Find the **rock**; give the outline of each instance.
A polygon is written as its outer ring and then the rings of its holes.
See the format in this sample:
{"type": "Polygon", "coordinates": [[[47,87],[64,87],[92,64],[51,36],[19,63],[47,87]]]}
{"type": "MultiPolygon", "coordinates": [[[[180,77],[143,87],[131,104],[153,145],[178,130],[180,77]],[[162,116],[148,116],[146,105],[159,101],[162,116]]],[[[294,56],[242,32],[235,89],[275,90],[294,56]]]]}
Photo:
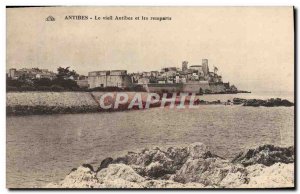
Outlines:
{"type": "Polygon", "coordinates": [[[236,98],[233,99],[233,104],[237,105],[242,104],[246,101],[246,99],[236,98]]]}
{"type": "MultiPolygon", "coordinates": [[[[82,167],[87,168],[91,169],[90,170],[90,171],[94,171],[93,166],[89,164],[82,164],[82,167]]],[[[76,169],[72,169],[71,171],[78,170],[76,169]]]]}
{"type": "Polygon", "coordinates": [[[249,183],[247,184],[243,184],[237,187],[244,188],[290,188],[295,186],[294,183],[294,164],[289,164],[277,163],[273,165],[269,167],[268,167],[258,164],[251,166],[247,167],[249,183]]]}
{"type": "Polygon", "coordinates": [[[274,164],[279,162],[284,163],[293,163],[294,161],[294,148],[293,146],[286,148],[276,147],[273,145],[265,145],[259,147],[255,149],[250,149],[246,152],[242,152],[238,155],[231,161],[234,163],[240,163],[246,166],[257,164],[262,164],[268,166],[270,166],[274,164]]]}
{"type": "Polygon", "coordinates": [[[65,178],[64,180],[57,184],[51,184],[47,185],[47,188],[95,188],[100,186],[99,182],[96,176],[96,173],[93,171],[88,167],[80,166],[75,170],[71,171],[65,178]]]}
{"type": "Polygon", "coordinates": [[[206,187],[202,184],[198,183],[190,183],[184,184],[168,180],[151,180],[143,183],[143,188],[203,188],[206,187]]]}
{"type": "Polygon", "coordinates": [[[295,104],[285,99],[281,101],[281,105],[283,106],[287,106],[287,107],[291,106],[295,106],[293,105],[295,104]]]}
{"type": "Polygon", "coordinates": [[[291,102],[285,99],[277,98],[276,99],[272,98],[267,100],[254,99],[250,99],[234,98],[233,100],[233,104],[238,105],[243,104],[243,106],[251,106],[256,107],[263,106],[267,107],[282,106],[288,106],[286,107],[294,106],[294,103],[291,102]]]}
{"type": "Polygon", "coordinates": [[[153,162],[146,167],[145,170],[145,175],[151,178],[157,179],[158,178],[163,177],[168,174],[171,174],[172,172],[172,170],[168,167],[170,166],[164,165],[164,164],[157,161],[155,162],[153,162]]]}
{"type": "Polygon", "coordinates": [[[193,159],[204,158],[213,158],[217,157],[222,158],[218,156],[213,154],[208,150],[207,146],[202,143],[194,143],[188,146],[188,148],[187,153],[188,151],[188,157],[193,159]]]}
{"type": "Polygon", "coordinates": [[[195,159],[199,158],[218,157],[210,153],[205,145],[201,143],[195,143],[183,148],[177,148],[171,147],[164,151],[157,148],[150,150],[144,150],[140,153],[129,153],[123,157],[119,157],[111,163],[122,163],[130,166],[134,168],[139,175],[148,177],[156,179],[159,178],[164,179],[168,178],[182,167],[185,162],[190,158],[195,159]]]}
{"type": "Polygon", "coordinates": [[[295,105],[291,102],[285,99],[283,100],[279,98],[273,99],[275,98],[270,98],[272,99],[269,99],[266,101],[264,106],[272,107],[273,106],[292,106],[295,105]]]}
{"type": "Polygon", "coordinates": [[[188,146],[188,148],[189,157],[191,157],[193,159],[201,158],[205,156],[205,155],[208,151],[207,146],[202,143],[194,143],[188,146]]]}
{"type": "Polygon", "coordinates": [[[97,175],[88,168],[82,166],[77,169],[69,174],[64,180],[57,184],[53,183],[48,184],[45,188],[203,188],[204,185],[196,183],[183,184],[179,183],[169,180],[148,180],[144,178],[139,175],[130,167],[124,164],[111,164],[106,168],[99,171],[97,175]]]}
{"type": "Polygon", "coordinates": [[[115,180],[110,179],[108,180],[106,180],[102,182],[99,188],[112,188],[116,189],[123,188],[128,189],[139,188],[143,188],[143,185],[140,183],[132,182],[121,179],[113,179],[115,180]]]}
{"type": "Polygon", "coordinates": [[[131,182],[140,182],[145,181],[145,178],[144,178],[136,173],[130,166],[123,164],[112,164],[107,167],[107,168],[100,170],[97,174],[97,178],[101,181],[111,180],[122,179],[131,182]]]}
{"type": "Polygon", "coordinates": [[[286,107],[294,106],[294,103],[291,102],[285,99],[283,100],[279,98],[273,99],[275,98],[270,98],[272,99],[264,100],[254,99],[244,100],[243,105],[246,106],[252,106],[256,107],[263,106],[267,107],[282,106],[288,106],[286,107]]]}
{"type": "Polygon", "coordinates": [[[241,174],[233,180],[241,184],[246,183],[246,172],[243,166],[234,165],[227,160],[220,158],[201,158],[199,159],[189,159],[176,174],[171,177],[171,179],[177,182],[185,183],[192,182],[200,183],[206,186],[226,186],[226,184],[230,184],[229,181],[224,178],[230,173],[237,173],[241,174]],[[221,184],[222,180],[225,179],[225,181],[221,184]]]}
{"type": "Polygon", "coordinates": [[[255,107],[264,106],[266,102],[264,100],[250,99],[248,100],[246,100],[243,104],[243,106],[251,106],[255,107]]]}
{"type": "Polygon", "coordinates": [[[124,156],[116,159],[107,158],[102,161],[97,171],[94,171],[91,165],[85,164],[76,169],[73,169],[62,182],[48,184],[45,188],[259,188],[290,187],[294,187],[294,168],[292,163],[294,160],[294,151],[293,147],[285,148],[276,147],[271,145],[266,145],[240,153],[232,162],[211,153],[205,145],[201,143],[194,143],[186,147],[170,147],[165,151],[158,148],[152,149],[145,149],[138,153],[130,152],[124,156]]]}
{"type": "Polygon", "coordinates": [[[235,172],[229,172],[225,177],[219,184],[221,187],[226,188],[236,188],[243,184],[247,184],[249,182],[249,178],[247,177],[244,168],[243,170],[235,172]]]}
{"type": "Polygon", "coordinates": [[[133,165],[146,166],[150,164],[152,160],[153,156],[157,151],[158,150],[144,150],[140,153],[129,153],[126,155],[122,157],[116,158],[118,159],[113,160],[113,163],[121,163],[129,165],[133,165]]]}
{"type": "Polygon", "coordinates": [[[169,147],[166,152],[168,157],[173,161],[173,168],[176,170],[180,169],[181,167],[186,161],[189,155],[189,151],[187,147],[182,148],[174,147],[169,147]]]}
{"type": "MultiPolygon", "coordinates": [[[[173,155],[160,150],[161,149],[155,148],[157,149],[149,150],[144,150],[140,153],[130,153],[123,157],[118,158],[111,163],[121,163],[129,165],[136,169],[137,172],[142,176],[147,176],[153,178],[159,178],[165,176],[165,175],[175,173],[176,170],[180,168],[181,167],[176,166],[177,162],[181,163],[183,159],[181,158],[177,158],[181,155],[180,154],[176,155],[178,156],[173,158],[177,160],[175,161],[169,157],[173,155]]],[[[185,156],[184,154],[181,156],[185,156]]]]}
{"type": "Polygon", "coordinates": [[[102,169],[107,168],[109,164],[111,164],[113,162],[113,158],[109,157],[110,158],[107,158],[103,160],[102,161],[98,169],[97,168],[97,172],[101,170],[102,169]]]}
{"type": "Polygon", "coordinates": [[[107,167],[99,172],[98,172],[97,176],[102,185],[106,187],[107,188],[190,188],[200,188],[204,187],[204,185],[195,183],[189,184],[183,184],[179,183],[169,180],[148,180],[144,178],[139,175],[130,167],[124,164],[112,164],[107,167]]]}

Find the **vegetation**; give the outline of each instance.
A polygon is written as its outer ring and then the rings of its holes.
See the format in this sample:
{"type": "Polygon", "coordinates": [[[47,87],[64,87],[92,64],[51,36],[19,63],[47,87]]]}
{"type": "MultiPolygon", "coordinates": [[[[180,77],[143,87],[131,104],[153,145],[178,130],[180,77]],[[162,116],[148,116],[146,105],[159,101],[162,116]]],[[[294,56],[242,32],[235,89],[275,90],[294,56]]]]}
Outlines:
{"type": "Polygon", "coordinates": [[[56,78],[52,79],[52,80],[48,78],[32,79],[28,79],[25,75],[20,76],[17,80],[12,80],[11,78],[7,78],[7,91],[79,91],[81,90],[77,84],[73,79],[77,77],[78,77],[78,75],[74,70],[70,71],[69,67],[64,68],[60,66],[57,70],[57,74],[56,78]]]}
{"type": "Polygon", "coordinates": [[[28,78],[24,75],[20,76],[16,81],[8,77],[6,82],[7,84],[7,91],[53,91],[57,92],[70,91],[100,91],[107,92],[128,91],[145,92],[145,90],[142,86],[138,85],[133,86],[125,88],[113,87],[99,87],[91,89],[79,88],[79,87],[74,79],[76,79],[80,76],[74,70],[70,70],[69,67],[64,68],[60,66],[57,70],[57,74],[56,78],[52,79],[47,78],[33,79],[28,78]]]}

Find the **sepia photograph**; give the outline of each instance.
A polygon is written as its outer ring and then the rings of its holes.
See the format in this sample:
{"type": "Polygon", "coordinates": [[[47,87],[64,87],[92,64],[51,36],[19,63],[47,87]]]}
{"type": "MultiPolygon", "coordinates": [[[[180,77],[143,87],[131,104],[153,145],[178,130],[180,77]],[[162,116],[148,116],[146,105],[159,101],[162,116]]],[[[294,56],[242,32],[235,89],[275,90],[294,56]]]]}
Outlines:
{"type": "Polygon", "coordinates": [[[296,69],[295,52],[295,8],[291,6],[247,6],[241,7],[215,6],[26,6],[6,6],[6,189],[122,189],[208,189],[212,190],[229,189],[295,189],[295,141],[295,102],[296,69]]]}

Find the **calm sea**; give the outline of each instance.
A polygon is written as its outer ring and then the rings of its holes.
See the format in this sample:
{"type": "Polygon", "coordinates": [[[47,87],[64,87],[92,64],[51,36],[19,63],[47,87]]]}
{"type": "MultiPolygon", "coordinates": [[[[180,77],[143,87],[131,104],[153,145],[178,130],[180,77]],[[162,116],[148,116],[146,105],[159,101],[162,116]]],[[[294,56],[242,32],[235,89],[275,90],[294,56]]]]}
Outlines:
{"type": "MultiPolygon", "coordinates": [[[[181,109],[155,108],[147,110],[107,113],[77,114],[30,116],[7,117],[7,187],[40,187],[50,182],[62,180],[71,169],[85,163],[89,163],[97,167],[102,159],[110,156],[114,157],[124,154],[128,151],[137,151],[144,148],[176,146],[183,146],[195,142],[202,142],[208,145],[212,152],[227,158],[231,158],[244,149],[264,144],[272,144],[286,146],[294,144],[294,107],[273,107],[269,108],[263,107],[258,108],[237,106],[209,105],[211,106],[201,106],[197,109],[181,109]]],[[[254,98],[282,97],[293,101],[293,93],[262,94],[256,93],[254,94],[222,95],[216,95],[202,96],[206,100],[219,100],[224,101],[235,97],[254,98]]]]}

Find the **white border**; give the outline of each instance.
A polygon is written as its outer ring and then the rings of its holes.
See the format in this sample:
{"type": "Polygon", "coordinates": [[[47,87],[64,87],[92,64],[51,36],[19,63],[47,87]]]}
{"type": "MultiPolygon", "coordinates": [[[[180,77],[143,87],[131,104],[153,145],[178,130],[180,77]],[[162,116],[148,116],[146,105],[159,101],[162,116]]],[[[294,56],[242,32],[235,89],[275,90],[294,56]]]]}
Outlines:
{"type": "MultiPolygon", "coordinates": [[[[246,0],[242,1],[238,0],[226,0],[222,1],[214,0],[199,1],[187,0],[166,1],[158,0],[145,1],[137,0],[126,0],[121,1],[117,0],[106,0],[102,1],[90,0],[46,0],[42,1],[32,0],[2,0],[0,3],[1,7],[0,14],[0,24],[1,28],[0,47],[0,59],[1,63],[0,70],[0,81],[1,87],[0,104],[1,116],[0,114],[1,133],[0,137],[1,141],[0,156],[0,189],[1,193],[6,193],[11,192],[6,189],[6,181],[5,179],[6,173],[6,117],[5,113],[6,105],[5,81],[6,65],[5,58],[6,60],[6,43],[6,14],[6,6],[23,6],[60,5],[75,6],[73,5],[82,6],[91,6],[95,5],[100,6],[108,6],[110,5],[115,6],[119,5],[120,6],[124,5],[125,6],[295,6],[298,11],[299,16],[300,0],[275,0],[271,1],[253,0],[246,0]]],[[[44,191],[50,193],[61,193],[65,191],[44,191]]],[[[270,193],[275,191],[261,191],[259,192],[270,193]]],[[[14,193],[20,193],[25,191],[14,191],[14,193]]],[[[32,193],[37,191],[26,191],[26,193],[32,193]]],[[[299,168],[299,157],[298,157],[297,167],[299,168]]],[[[190,191],[176,191],[179,192],[186,193],[190,191]]],[[[200,191],[205,193],[212,192],[210,191],[200,191]]],[[[297,91],[299,91],[299,84],[297,84],[297,91]]],[[[297,21],[297,26],[299,26],[299,18],[297,21]]],[[[287,193],[291,191],[283,191],[283,193],[287,193]]],[[[299,130],[297,139],[299,140],[299,130]]],[[[138,191],[137,193],[145,192],[143,191],[138,191]]],[[[299,148],[298,150],[297,155],[299,156],[299,148]]],[[[77,191],[81,193],[86,191],[77,191]]],[[[156,191],[152,191],[149,193],[153,193],[156,191]]],[[[299,77],[299,70],[297,73],[299,77]]],[[[161,192],[167,192],[165,191],[158,191],[161,192]]],[[[251,190],[246,192],[252,192],[251,190]]],[[[298,51],[296,54],[298,55],[298,51]]],[[[299,114],[298,117],[299,120],[299,114]]]]}

